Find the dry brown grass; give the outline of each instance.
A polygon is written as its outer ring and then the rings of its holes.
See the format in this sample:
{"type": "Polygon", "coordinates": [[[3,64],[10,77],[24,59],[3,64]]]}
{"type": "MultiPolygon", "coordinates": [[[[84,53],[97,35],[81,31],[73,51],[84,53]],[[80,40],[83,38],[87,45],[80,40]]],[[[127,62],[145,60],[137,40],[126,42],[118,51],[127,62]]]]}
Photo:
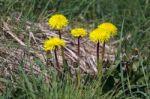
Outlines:
{"type": "MultiPolygon", "coordinates": [[[[35,23],[27,22],[24,25],[20,30],[18,29],[21,22],[20,20],[13,21],[10,19],[6,21],[1,22],[3,23],[2,27],[2,31],[0,35],[1,36],[0,51],[0,58],[1,66],[0,70],[3,71],[0,73],[6,76],[12,74],[10,73],[16,70],[17,72],[17,67],[22,59],[25,58],[26,64],[27,65],[23,68],[27,71],[31,71],[29,66],[32,66],[34,68],[34,72],[36,73],[40,73],[41,72],[39,67],[34,63],[34,59],[38,59],[44,64],[46,64],[46,54],[43,50],[42,45],[44,40],[49,37],[58,36],[56,31],[51,30],[48,26],[46,22],[35,23]],[[7,47],[9,46],[8,44],[14,45],[18,45],[15,47],[7,47]]],[[[96,44],[95,44],[88,39],[88,37],[84,37],[81,41],[81,53],[80,66],[81,72],[86,73],[93,74],[97,73],[96,64],[96,51],[95,53],[96,48],[96,44]]],[[[73,65],[76,61],[78,57],[76,53],[76,49],[77,45],[76,39],[70,36],[69,31],[72,28],[68,27],[67,28],[67,29],[62,31],[62,38],[66,41],[67,45],[65,48],[65,57],[67,58],[68,62],[70,68],[74,71],[75,69],[73,65]]],[[[106,45],[106,52],[105,56],[108,60],[113,61],[115,56],[114,57],[115,49],[113,43],[106,45]]],[[[62,66],[62,60],[60,54],[59,55],[59,61],[62,66]]],[[[51,58],[52,63],[55,64],[54,60],[55,59],[51,58]]]]}

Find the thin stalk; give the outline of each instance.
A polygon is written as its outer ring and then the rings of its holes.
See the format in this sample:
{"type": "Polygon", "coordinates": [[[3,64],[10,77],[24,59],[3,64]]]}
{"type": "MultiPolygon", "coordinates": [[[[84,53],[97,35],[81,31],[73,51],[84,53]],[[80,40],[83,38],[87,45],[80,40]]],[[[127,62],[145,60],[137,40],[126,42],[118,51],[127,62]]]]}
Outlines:
{"type": "Polygon", "coordinates": [[[99,63],[99,41],[97,44],[97,66],[99,63]]]}
{"type": "Polygon", "coordinates": [[[99,49],[100,43],[98,41],[97,46],[97,52],[96,50],[97,58],[97,64],[98,74],[101,74],[102,72],[102,70],[100,69],[102,69],[100,65],[99,56],[99,49]]]}
{"type": "Polygon", "coordinates": [[[77,88],[79,88],[80,84],[80,77],[81,79],[80,74],[80,67],[79,69],[80,61],[80,37],[78,37],[78,41],[77,52],[78,58],[77,62],[78,66],[77,77],[77,88]]]}
{"type": "Polygon", "coordinates": [[[57,68],[60,69],[60,68],[57,56],[57,49],[55,49],[54,52],[56,64],[57,68]]]}
{"type": "Polygon", "coordinates": [[[103,63],[105,52],[105,41],[104,41],[102,49],[102,63],[103,63]]]}
{"type": "MultiPolygon", "coordinates": [[[[65,58],[64,49],[65,48],[61,46],[61,52],[63,63],[64,68],[67,68],[65,65],[66,65],[65,58]]],[[[60,29],[58,32],[60,40],[61,39],[62,39],[61,33],[60,29]]],[[[63,69],[65,70],[67,69],[63,69]]]]}
{"type": "Polygon", "coordinates": [[[80,63],[80,37],[78,37],[78,46],[77,50],[78,60],[78,67],[80,63]]]}
{"type": "Polygon", "coordinates": [[[61,39],[62,38],[61,33],[60,29],[59,31],[58,29],[59,38],[61,39]]]}

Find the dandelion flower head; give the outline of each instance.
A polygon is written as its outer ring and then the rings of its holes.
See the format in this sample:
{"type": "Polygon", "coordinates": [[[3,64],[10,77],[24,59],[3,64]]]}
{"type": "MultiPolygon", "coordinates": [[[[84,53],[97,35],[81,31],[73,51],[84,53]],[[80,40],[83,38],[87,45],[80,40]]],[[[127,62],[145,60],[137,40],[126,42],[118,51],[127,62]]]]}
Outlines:
{"type": "Polygon", "coordinates": [[[98,42],[102,43],[107,42],[110,38],[110,34],[108,33],[109,32],[104,29],[98,28],[96,29],[95,29],[90,33],[89,37],[91,41],[98,43],[98,42]]]}
{"type": "Polygon", "coordinates": [[[76,28],[71,30],[71,34],[75,37],[82,37],[86,35],[87,33],[85,29],[81,28],[76,28]]]}
{"type": "Polygon", "coordinates": [[[103,23],[99,25],[98,24],[98,28],[102,28],[106,30],[110,33],[111,36],[113,36],[117,34],[117,29],[118,31],[117,27],[113,24],[108,22],[105,22],[103,23]]]}
{"type": "Polygon", "coordinates": [[[60,14],[56,14],[52,16],[51,16],[48,21],[49,26],[53,29],[60,30],[67,26],[68,24],[68,20],[64,15],[60,14]]]}
{"type": "Polygon", "coordinates": [[[55,50],[53,49],[58,48],[62,46],[64,47],[65,45],[65,41],[64,40],[57,37],[53,37],[55,38],[50,38],[46,40],[45,39],[44,46],[44,50],[46,51],[55,50]]]}

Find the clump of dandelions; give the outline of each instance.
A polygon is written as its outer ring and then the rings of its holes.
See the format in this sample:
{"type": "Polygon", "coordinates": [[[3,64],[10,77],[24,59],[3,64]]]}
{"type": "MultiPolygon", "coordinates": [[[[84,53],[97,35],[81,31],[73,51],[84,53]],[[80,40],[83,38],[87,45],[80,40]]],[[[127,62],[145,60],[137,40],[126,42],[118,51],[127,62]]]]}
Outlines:
{"type": "Polygon", "coordinates": [[[95,29],[91,32],[89,36],[90,40],[96,43],[97,43],[97,51],[96,49],[97,55],[97,65],[99,74],[102,74],[102,66],[100,66],[99,55],[99,45],[101,42],[104,46],[103,45],[102,59],[103,61],[105,50],[104,51],[105,46],[105,42],[107,42],[110,38],[111,37],[110,33],[107,33],[109,32],[104,29],[100,28],[97,28],[95,29]]]}
{"type": "MultiPolygon", "coordinates": [[[[51,28],[58,31],[59,37],[61,40],[62,36],[61,30],[67,26],[68,24],[68,20],[64,15],[60,14],[57,14],[53,15],[49,18],[48,23],[51,28]]],[[[63,62],[64,65],[65,63],[66,58],[65,60],[64,50],[63,47],[61,47],[61,51],[63,62]]]]}
{"type": "MultiPolygon", "coordinates": [[[[112,23],[108,22],[103,22],[105,23],[100,23],[102,24],[98,25],[98,28],[103,29],[108,32],[107,33],[107,34],[112,37],[116,35],[117,35],[117,31],[118,31],[117,27],[112,23]]],[[[102,59],[103,61],[105,50],[105,42],[107,41],[104,41],[103,44],[103,48],[102,52],[103,50],[102,55],[102,59]]]]}
{"type": "Polygon", "coordinates": [[[109,22],[105,22],[103,23],[99,25],[98,24],[98,28],[92,31],[89,36],[90,40],[97,43],[97,64],[98,70],[101,74],[102,72],[102,65],[100,68],[99,63],[99,43],[102,43],[103,44],[102,51],[102,63],[103,63],[105,51],[105,43],[110,40],[110,38],[116,35],[118,30],[116,26],[113,24],[109,22]]]}

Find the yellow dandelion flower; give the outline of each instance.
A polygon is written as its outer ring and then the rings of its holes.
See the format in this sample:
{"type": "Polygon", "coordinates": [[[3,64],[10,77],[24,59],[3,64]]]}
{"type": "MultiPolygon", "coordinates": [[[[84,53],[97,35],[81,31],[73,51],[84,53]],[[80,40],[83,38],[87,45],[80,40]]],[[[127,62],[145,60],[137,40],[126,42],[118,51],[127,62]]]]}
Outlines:
{"type": "Polygon", "coordinates": [[[48,39],[44,41],[44,50],[47,51],[55,49],[54,48],[54,46],[52,46],[52,42],[48,39]]]}
{"type": "Polygon", "coordinates": [[[109,32],[105,30],[100,28],[98,28],[94,30],[90,33],[89,37],[91,41],[98,43],[99,42],[103,43],[108,41],[110,38],[110,34],[108,33],[109,32]]]}
{"type": "Polygon", "coordinates": [[[55,38],[52,38],[53,45],[57,47],[65,46],[65,41],[64,40],[57,37],[53,37],[55,38]]]}
{"type": "Polygon", "coordinates": [[[49,26],[53,29],[60,30],[67,26],[68,24],[68,20],[64,15],[60,14],[57,14],[53,15],[53,16],[49,18],[48,22],[49,26]]]}
{"type": "Polygon", "coordinates": [[[50,38],[46,40],[45,39],[44,46],[44,50],[46,51],[53,50],[58,47],[58,48],[62,46],[65,46],[65,44],[64,40],[57,37],[53,37],[55,38],[50,38]]]}
{"type": "Polygon", "coordinates": [[[110,33],[111,36],[113,36],[117,34],[117,30],[118,30],[116,26],[114,24],[107,22],[105,22],[101,24],[97,27],[100,28],[102,28],[106,30],[110,33]]]}
{"type": "Polygon", "coordinates": [[[76,28],[71,30],[71,34],[75,37],[82,37],[86,35],[87,33],[85,29],[81,28],[76,28]]]}

